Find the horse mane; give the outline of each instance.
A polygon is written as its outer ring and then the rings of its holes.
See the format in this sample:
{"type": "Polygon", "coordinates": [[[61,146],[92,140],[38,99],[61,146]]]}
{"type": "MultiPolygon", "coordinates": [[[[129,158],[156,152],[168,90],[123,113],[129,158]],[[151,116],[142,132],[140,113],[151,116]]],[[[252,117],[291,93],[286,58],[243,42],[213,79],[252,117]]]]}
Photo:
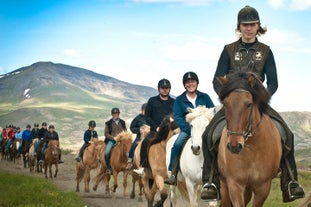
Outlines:
{"type": "MultiPolygon", "coordinates": [[[[154,138],[150,141],[150,145],[152,145],[160,142],[166,139],[168,135],[170,130],[173,130],[179,127],[177,126],[176,122],[173,119],[173,118],[172,114],[168,114],[170,115],[165,116],[162,121],[159,127],[159,131],[155,134],[154,138]]],[[[147,138],[149,136],[148,134],[147,138]]]]}
{"type": "Polygon", "coordinates": [[[132,139],[132,133],[129,131],[124,131],[118,134],[117,135],[115,138],[116,141],[119,142],[123,140],[127,140],[132,139]]]}
{"type": "Polygon", "coordinates": [[[190,124],[192,121],[192,120],[201,115],[203,115],[207,117],[209,121],[210,120],[213,118],[214,114],[214,108],[205,108],[207,107],[203,105],[199,105],[199,106],[193,109],[191,108],[186,109],[188,110],[188,114],[186,116],[186,122],[190,124]]]}
{"type": "Polygon", "coordinates": [[[237,72],[227,76],[226,80],[228,80],[224,83],[222,83],[222,86],[219,93],[219,98],[221,102],[232,92],[239,89],[245,90],[251,93],[252,97],[253,97],[253,101],[258,107],[261,112],[265,112],[267,108],[271,97],[268,91],[262,83],[258,76],[255,73],[251,72],[237,72]]]}

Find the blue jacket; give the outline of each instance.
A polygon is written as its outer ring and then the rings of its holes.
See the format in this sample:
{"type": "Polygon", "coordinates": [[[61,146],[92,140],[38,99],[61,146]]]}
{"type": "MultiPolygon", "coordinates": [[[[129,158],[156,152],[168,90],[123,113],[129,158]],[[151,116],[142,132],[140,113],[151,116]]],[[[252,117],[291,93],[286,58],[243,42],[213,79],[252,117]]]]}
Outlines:
{"type": "MultiPolygon", "coordinates": [[[[191,102],[187,99],[186,95],[186,91],[176,98],[173,109],[174,118],[181,131],[186,133],[190,136],[191,130],[190,125],[187,123],[185,117],[187,113],[188,113],[187,108],[195,108],[191,102]]],[[[214,107],[214,105],[211,99],[208,94],[198,91],[197,90],[196,106],[202,105],[207,107],[208,108],[214,107]]]]}
{"type": "Polygon", "coordinates": [[[27,140],[31,143],[32,142],[31,131],[26,129],[26,130],[23,131],[22,137],[22,141],[26,141],[27,140]]]}
{"type": "Polygon", "coordinates": [[[96,130],[92,131],[89,129],[85,131],[84,136],[84,141],[87,145],[90,141],[92,141],[93,138],[98,138],[97,132],[95,131],[96,130]]]}

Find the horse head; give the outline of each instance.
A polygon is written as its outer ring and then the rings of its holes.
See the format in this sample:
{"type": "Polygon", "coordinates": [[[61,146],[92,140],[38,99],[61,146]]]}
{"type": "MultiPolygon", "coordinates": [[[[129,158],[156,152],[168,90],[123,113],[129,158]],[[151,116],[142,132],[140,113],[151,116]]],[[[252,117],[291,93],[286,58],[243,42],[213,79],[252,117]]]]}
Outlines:
{"type": "Polygon", "coordinates": [[[199,155],[201,151],[202,141],[202,135],[204,132],[207,125],[208,125],[214,114],[214,108],[209,109],[204,106],[198,106],[197,108],[191,109],[193,108],[188,108],[188,113],[186,116],[186,121],[190,124],[191,128],[191,148],[194,155],[199,155]]]}
{"type": "Polygon", "coordinates": [[[132,133],[129,131],[124,131],[120,133],[119,133],[115,138],[116,141],[125,146],[125,151],[128,152],[129,152],[131,144],[132,144],[132,133]]]}
{"type": "Polygon", "coordinates": [[[270,95],[261,82],[257,75],[251,72],[238,72],[240,73],[235,73],[227,77],[217,77],[222,86],[219,93],[219,97],[224,107],[227,125],[227,135],[228,139],[227,148],[233,153],[237,154],[241,152],[245,145],[246,140],[255,132],[256,127],[260,122],[260,120],[254,120],[254,117],[259,117],[255,115],[263,113],[267,108],[270,97],[270,95]]]}

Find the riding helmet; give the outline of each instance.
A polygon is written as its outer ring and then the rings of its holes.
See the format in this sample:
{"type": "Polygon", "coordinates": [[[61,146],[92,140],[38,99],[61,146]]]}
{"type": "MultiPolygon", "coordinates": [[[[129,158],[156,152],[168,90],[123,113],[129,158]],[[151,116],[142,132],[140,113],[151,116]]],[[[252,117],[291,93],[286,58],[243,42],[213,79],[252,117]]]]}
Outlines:
{"type": "Polygon", "coordinates": [[[26,124],[28,125],[25,127],[30,129],[31,127],[31,125],[30,124],[26,124]]]}
{"type": "Polygon", "coordinates": [[[55,128],[54,125],[51,124],[51,126],[50,124],[48,128],[50,129],[54,129],[55,128]]]}
{"type": "Polygon", "coordinates": [[[88,126],[91,127],[95,128],[96,126],[96,122],[93,120],[89,121],[89,122],[88,126]]]}
{"type": "Polygon", "coordinates": [[[34,127],[39,127],[39,124],[38,123],[34,123],[34,127]]]}
{"type": "Polygon", "coordinates": [[[169,80],[165,79],[161,79],[158,83],[158,88],[171,88],[171,85],[169,80]]]}
{"type": "Polygon", "coordinates": [[[183,79],[183,85],[185,85],[185,82],[190,79],[195,80],[199,83],[199,80],[197,74],[193,72],[188,72],[184,74],[183,79]]]}
{"type": "Polygon", "coordinates": [[[113,109],[112,107],[111,114],[117,113],[120,114],[120,112],[119,108],[115,107],[113,109]]]}
{"type": "Polygon", "coordinates": [[[47,126],[47,124],[48,123],[44,122],[43,121],[42,126],[47,126]]]}
{"type": "Polygon", "coordinates": [[[242,23],[257,23],[257,21],[260,25],[260,23],[259,15],[256,9],[252,7],[247,5],[239,11],[238,16],[238,25],[242,23]]]}

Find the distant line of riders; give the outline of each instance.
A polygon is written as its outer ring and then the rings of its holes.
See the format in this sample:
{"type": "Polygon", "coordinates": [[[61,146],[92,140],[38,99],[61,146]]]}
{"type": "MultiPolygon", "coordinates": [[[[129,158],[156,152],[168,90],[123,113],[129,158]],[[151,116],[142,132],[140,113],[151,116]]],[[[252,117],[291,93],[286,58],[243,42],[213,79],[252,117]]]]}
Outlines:
{"type": "MultiPolygon", "coordinates": [[[[20,157],[22,153],[24,154],[28,153],[33,140],[38,139],[35,145],[35,155],[40,154],[40,158],[38,156],[39,164],[43,162],[45,152],[48,146],[48,142],[51,140],[59,140],[58,134],[55,130],[55,126],[51,124],[47,129],[47,123],[43,122],[41,127],[39,130],[39,124],[35,122],[32,130],[30,124],[27,124],[26,129],[21,132],[20,127],[12,125],[12,124],[7,126],[0,131],[0,140],[1,152],[2,156],[9,154],[10,150],[16,147],[17,152],[16,157],[20,157]],[[41,153],[38,152],[39,146],[42,142],[44,143],[42,148],[41,153]],[[17,142],[21,143],[14,146],[14,145],[17,142]]],[[[61,159],[61,151],[59,148],[60,154],[59,159],[59,163],[64,163],[61,159]]]]}

